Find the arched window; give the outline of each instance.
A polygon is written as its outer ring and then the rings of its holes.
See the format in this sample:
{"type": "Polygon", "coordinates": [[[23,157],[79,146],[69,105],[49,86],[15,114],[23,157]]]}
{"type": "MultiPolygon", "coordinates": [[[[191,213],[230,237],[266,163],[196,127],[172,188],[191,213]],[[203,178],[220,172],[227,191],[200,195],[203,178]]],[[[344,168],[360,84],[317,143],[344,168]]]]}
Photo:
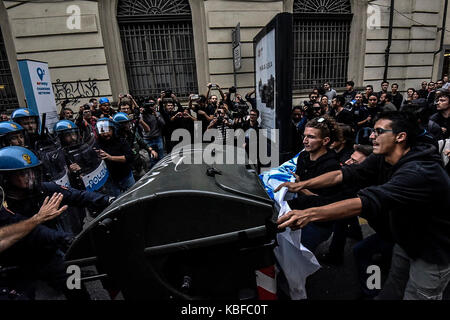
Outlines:
{"type": "Polygon", "coordinates": [[[188,0],[121,0],[118,4],[117,14],[129,86],[131,94],[136,96],[159,95],[161,91],[170,89],[179,97],[186,97],[191,93],[197,93],[197,83],[191,12],[188,0]]]}
{"type": "Polygon", "coordinates": [[[9,109],[13,109],[18,107],[19,105],[16,94],[15,88],[11,71],[8,59],[6,48],[4,41],[3,36],[1,29],[0,30],[0,112],[9,109]]]}
{"type": "Polygon", "coordinates": [[[350,0],[294,0],[294,20],[293,24],[294,42],[294,63],[293,90],[308,89],[322,85],[324,81],[329,81],[333,87],[344,87],[347,80],[347,73],[349,53],[349,42],[351,22],[352,18],[350,0]]]}

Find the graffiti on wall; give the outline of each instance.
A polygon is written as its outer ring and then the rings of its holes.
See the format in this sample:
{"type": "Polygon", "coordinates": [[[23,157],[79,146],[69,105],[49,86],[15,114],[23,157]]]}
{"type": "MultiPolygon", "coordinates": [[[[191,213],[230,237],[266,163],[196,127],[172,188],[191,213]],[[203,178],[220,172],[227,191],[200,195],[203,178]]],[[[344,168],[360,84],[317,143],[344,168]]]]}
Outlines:
{"type": "Polygon", "coordinates": [[[56,80],[56,82],[52,83],[56,101],[57,105],[60,105],[65,102],[66,105],[75,105],[79,103],[81,98],[96,98],[100,96],[100,91],[97,86],[97,80],[89,78],[88,80],[80,80],[73,82],[63,82],[59,79],[56,80]]]}

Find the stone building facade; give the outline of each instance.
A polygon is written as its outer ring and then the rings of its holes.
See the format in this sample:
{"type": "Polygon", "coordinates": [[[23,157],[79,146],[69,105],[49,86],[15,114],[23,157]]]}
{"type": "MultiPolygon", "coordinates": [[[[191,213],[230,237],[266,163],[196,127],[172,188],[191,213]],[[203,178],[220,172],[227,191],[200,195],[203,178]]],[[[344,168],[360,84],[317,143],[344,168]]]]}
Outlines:
{"type": "MultiPolygon", "coordinates": [[[[26,2],[0,1],[0,24],[3,41],[2,54],[3,64],[8,66],[1,69],[0,97],[6,102],[5,93],[17,96],[17,105],[26,106],[16,59],[32,59],[48,62],[58,104],[69,99],[69,106],[82,104],[92,97],[108,96],[114,99],[120,93],[155,94],[156,90],[167,89],[186,91],[185,96],[190,92],[204,92],[208,82],[217,83],[226,89],[235,84],[241,94],[250,91],[254,85],[253,37],[279,12],[293,12],[297,41],[293,54],[296,61],[294,74],[298,82],[293,91],[294,104],[298,104],[314,85],[328,78],[338,90],[342,90],[342,79],[353,80],[358,88],[371,83],[377,92],[387,68],[387,81],[398,83],[402,92],[409,87],[417,88],[422,80],[435,80],[449,71],[450,33],[446,32],[441,43],[441,25],[445,20],[444,9],[446,0],[395,0],[392,20],[392,36],[387,67],[385,54],[389,42],[390,10],[391,0],[279,0],[240,1],[228,0],[122,0],[66,1],[56,0],[52,2],[30,1],[26,2]],[[234,78],[232,52],[232,29],[240,23],[242,65],[234,78]],[[330,76],[324,69],[340,66],[330,76]],[[311,65],[315,68],[306,70],[311,65]]],[[[9,107],[15,104],[8,99],[9,107]]],[[[446,23],[445,32],[450,26],[446,23]]]]}

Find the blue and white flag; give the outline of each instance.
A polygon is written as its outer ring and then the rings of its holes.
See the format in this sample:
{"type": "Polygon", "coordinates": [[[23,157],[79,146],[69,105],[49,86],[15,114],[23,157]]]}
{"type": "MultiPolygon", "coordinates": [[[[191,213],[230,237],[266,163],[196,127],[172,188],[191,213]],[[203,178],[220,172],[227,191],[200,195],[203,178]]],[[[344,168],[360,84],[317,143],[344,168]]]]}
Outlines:
{"type": "MultiPolygon", "coordinates": [[[[293,231],[289,227],[282,233],[277,233],[277,239],[278,245],[274,250],[275,256],[285,275],[289,289],[289,294],[292,300],[307,299],[305,287],[307,277],[318,270],[320,266],[314,254],[301,244],[301,229],[293,231]]],[[[293,158],[279,166],[263,173],[260,177],[264,184],[266,190],[271,198],[278,203],[280,209],[278,218],[291,210],[286,200],[293,199],[295,195],[287,192],[287,188],[283,188],[278,192],[274,194],[274,190],[282,183],[290,181],[295,181],[295,176],[290,172],[295,172],[299,153],[293,158]]]]}

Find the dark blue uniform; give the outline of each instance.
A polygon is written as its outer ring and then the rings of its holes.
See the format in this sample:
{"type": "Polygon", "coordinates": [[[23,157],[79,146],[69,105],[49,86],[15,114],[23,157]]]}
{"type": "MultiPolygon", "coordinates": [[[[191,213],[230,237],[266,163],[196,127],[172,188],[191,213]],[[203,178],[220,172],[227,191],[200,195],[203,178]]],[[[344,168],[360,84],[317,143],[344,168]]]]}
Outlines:
{"type": "MultiPolygon", "coordinates": [[[[64,265],[63,252],[69,245],[73,235],[69,233],[56,229],[55,220],[48,221],[45,225],[39,225],[25,237],[0,254],[0,264],[8,266],[19,266],[18,270],[8,275],[6,286],[22,292],[33,292],[32,285],[34,279],[41,279],[46,280],[55,287],[67,294],[78,295],[83,292],[68,292],[65,287],[65,280],[67,276],[64,265]]],[[[6,197],[7,208],[3,207],[0,210],[0,227],[18,222],[27,219],[38,212],[46,196],[50,196],[56,192],[64,194],[62,205],[66,204],[70,206],[88,207],[100,211],[108,206],[110,198],[105,195],[93,192],[80,191],[69,187],[63,187],[51,182],[45,182],[41,184],[39,193],[24,199],[14,199],[6,197]]]]}

